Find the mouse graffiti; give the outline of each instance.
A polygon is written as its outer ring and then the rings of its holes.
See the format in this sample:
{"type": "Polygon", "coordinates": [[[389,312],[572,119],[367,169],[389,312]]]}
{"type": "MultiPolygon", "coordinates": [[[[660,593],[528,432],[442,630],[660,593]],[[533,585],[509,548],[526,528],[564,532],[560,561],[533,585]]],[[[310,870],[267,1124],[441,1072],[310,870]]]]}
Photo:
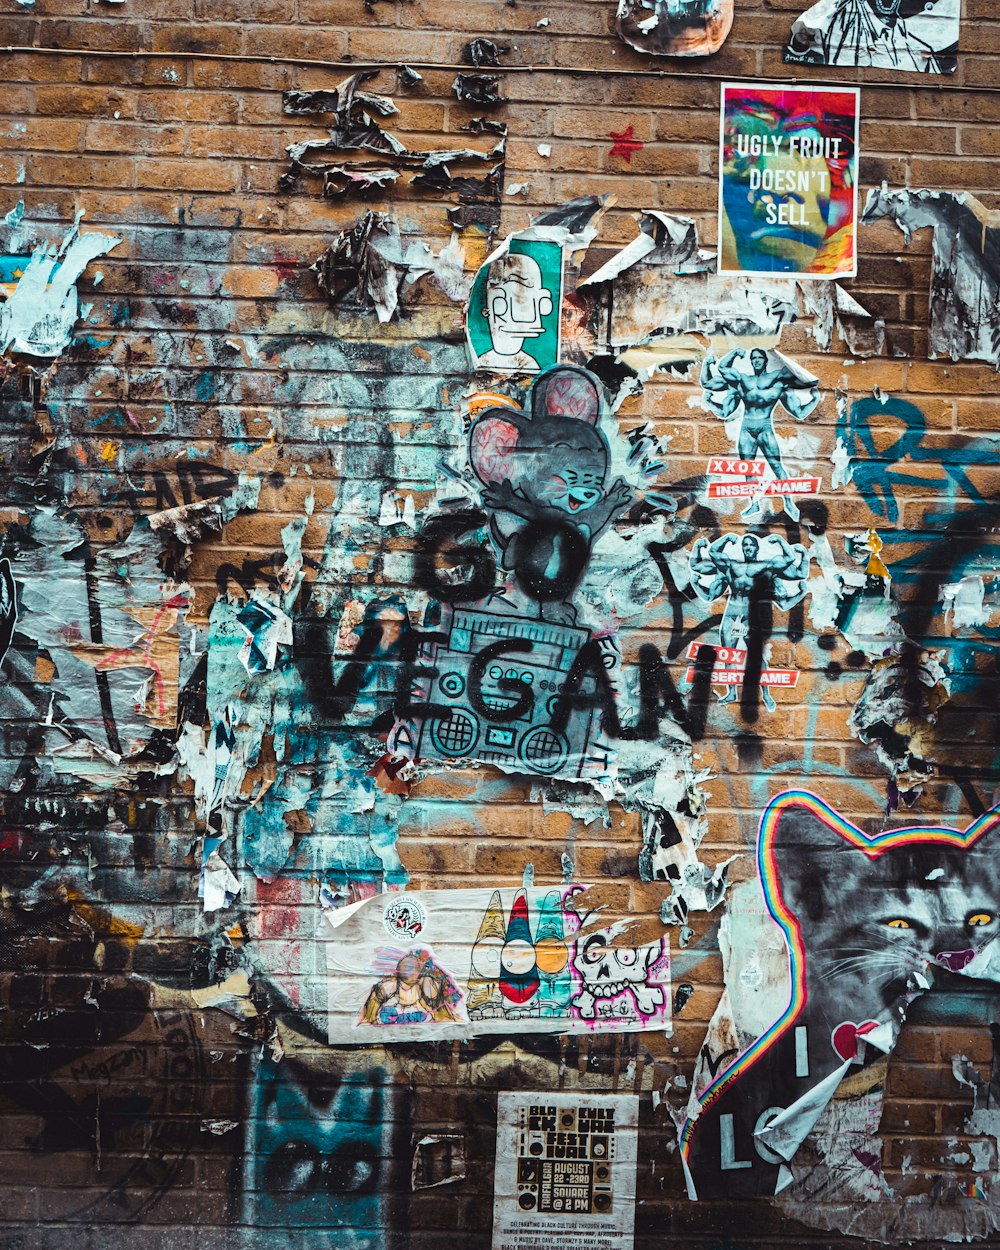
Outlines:
{"type": "MultiPolygon", "coordinates": [[[[539,618],[572,625],[577,615],[569,600],[585,572],[594,543],[610,524],[630,506],[635,494],[621,477],[609,482],[610,448],[598,424],[601,411],[601,389],[599,381],[581,368],[558,366],[540,375],[531,388],[525,410],[501,404],[482,411],[470,429],[468,458],[484,489],[481,496],[490,518],[490,530],[500,552],[502,569],[512,573],[516,589],[536,603],[539,618]]],[[[494,594],[490,606],[523,609],[509,586],[494,594]]]]}

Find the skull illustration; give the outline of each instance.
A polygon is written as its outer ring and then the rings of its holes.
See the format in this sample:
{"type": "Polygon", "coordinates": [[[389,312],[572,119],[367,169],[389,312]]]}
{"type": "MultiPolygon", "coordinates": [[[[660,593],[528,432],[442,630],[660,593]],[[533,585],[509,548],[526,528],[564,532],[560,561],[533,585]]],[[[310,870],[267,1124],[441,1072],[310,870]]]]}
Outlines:
{"type": "Polygon", "coordinates": [[[649,971],[662,955],[662,942],[640,947],[612,947],[610,933],[606,930],[591,935],[577,943],[572,965],[581,979],[582,986],[573,1001],[581,1017],[592,1020],[598,1013],[597,1002],[602,1002],[601,1016],[630,1014],[628,999],[612,1008],[612,1001],[626,994],[631,996],[639,1013],[644,1016],[651,1015],[664,1004],[664,993],[660,986],[646,984],[649,971]]]}

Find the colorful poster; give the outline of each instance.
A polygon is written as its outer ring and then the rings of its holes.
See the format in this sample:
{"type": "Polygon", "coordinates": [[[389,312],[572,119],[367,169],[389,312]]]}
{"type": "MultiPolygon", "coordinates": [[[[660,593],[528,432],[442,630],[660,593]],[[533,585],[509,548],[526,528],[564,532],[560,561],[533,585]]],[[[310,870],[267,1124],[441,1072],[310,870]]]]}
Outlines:
{"type": "Polygon", "coordinates": [[[638,1122],[638,1096],[573,1093],[517,1093],[499,1093],[492,1250],[625,1250],[633,1244],[638,1122]]]}
{"type": "Polygon", "coordinates": [[[670,1027],[669,956],[665,938],[641,946],[628,945],[628,925],[589,905],[582,884],[546,887],[384,893],[326,914],[323,937],[326,942],[328,983],[328,1039],[331,1044],[370,1044],[397,1041],[441,1040],[493,1034],[618,1032],[670,1027]]]}
{"type": "Polygon", "coordinates": [[[838,278],[856,275],[857,167],[859,92],[857,88],[809,88],[722,84],[720,131],[719,263],[720,273],[793,274],[799,277],[838,278]]]}
{"type": "Polygon", "coordinates": [[[473,368],[498,373],[536,373],[555,365],[559,358],[562,287],[562,245],[556,241],[513,236],[502,244],[479,270],[474,281],[467,310],[467,333],[473,368]]]}

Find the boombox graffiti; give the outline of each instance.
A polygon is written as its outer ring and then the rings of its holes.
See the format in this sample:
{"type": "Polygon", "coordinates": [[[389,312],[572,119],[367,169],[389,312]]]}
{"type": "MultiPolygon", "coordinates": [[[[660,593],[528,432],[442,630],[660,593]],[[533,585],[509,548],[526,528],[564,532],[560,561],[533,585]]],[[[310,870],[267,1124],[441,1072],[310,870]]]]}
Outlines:
{"type": "MultiPolygon", "coordinates": [[[[592,779],[608,775],[615,750],[602,732],[596,707],[597,685],[593,673],[584,671],[578,683],[569,680],[585,646],[594,641],[586,629],[542,621],[455,607],[443,631],[446,642],[424,642],[420,658],[422,666],[414,688],[414,704],[425,703],[447,709],[447,718],[421,718],[417,752],[424,757],[450,760],[473,757],[492,764],[539,774],[592,779]]],[[[618,652],[612,638],[596,640],[605,671],[610,672],[618,666],[618,652]]]]}

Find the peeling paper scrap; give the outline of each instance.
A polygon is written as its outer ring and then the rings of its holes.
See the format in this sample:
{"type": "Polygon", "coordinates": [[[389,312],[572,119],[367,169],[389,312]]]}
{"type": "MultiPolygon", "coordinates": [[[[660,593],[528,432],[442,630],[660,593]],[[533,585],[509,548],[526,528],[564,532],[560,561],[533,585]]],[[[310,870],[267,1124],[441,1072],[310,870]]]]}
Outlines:
{"type": "Polygon", "coordinates": [[[230,906],[241,889],[241,884],[228,866],[216,852],[212,852],[205,864],[203,871],[203,900],[204,912],[209,913],[230,906]]]}
{"type": "Polygon", "coordinates": [[[464,1136],[457,1134],[424,1136],[416,1143],[411,1168],[411,1188],[414,1192],[456,1183],[466,1179],[465,1149],[466,1145],[464,1136]]]}
{"type": "Polygon", "coordinates": [[[89,263],[117,247],[122,241],[119,237],[93,232],[81,235],[78,228],[84,214],[81,209],[60,244],[40,244],[35,248],[27,265],[14,288],[0,305],[0,352],[12,351],[40,357],[57,357],[70,345],[74,328],[80,312],[76,283],[89,263]]]}
{"type": "Polygon", "coordinates": [[[932,357],[986,361],[1000,371],[1000,336],[996,332],[996,310],[1000,296],[1000,211],[989,209],[969,193],[903,189],[891,191],[885,183],[869,191],[861,221],[867,224],[889,216],[902,233],[908,246],[915,230],[929,228],[933,229],[930,304],[930,350],[932,357]]]}

